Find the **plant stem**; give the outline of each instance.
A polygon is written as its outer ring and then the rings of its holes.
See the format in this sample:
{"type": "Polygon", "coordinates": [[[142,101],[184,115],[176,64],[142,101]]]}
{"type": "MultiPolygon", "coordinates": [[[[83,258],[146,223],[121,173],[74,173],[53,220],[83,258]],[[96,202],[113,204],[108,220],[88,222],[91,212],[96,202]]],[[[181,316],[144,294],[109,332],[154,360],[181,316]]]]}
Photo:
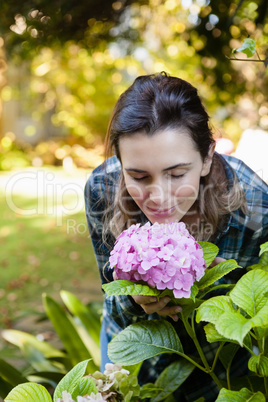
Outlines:
{"type": "Polygon", "coordinates": [[[268,62],[268,59],[246,59],[234,58],[230,58],[226,56],[229,60],[240,61],[255,62],[261,62],[263,63],[268,62]]]}
{"type": "Polygon", "coordinates": [[[186,317],[186,320],[182,312],[181,316],[183,323],[188,334],[191,338],[193,341],[195,345],[199,355],[204,365],[206,370],[205,371],[209,374],[220,389],[223,387],[219,379],[211,369],[208,363],[201,347],[196,336],[194,328],[191,327],[186,317]]]}
{"type": "Polygon", "coordinates": [[[218,289],[230,289],[234,288],[235,285],[233,284],[219,284],[221,285],[216,285],[211,288],[209,288],[200,294],[203,296],[201,296],[202,298],[209,293],[214,291],[218,289]]]}
{"type": "Polygon", "coordinates": [[[264,382],[265,392],[265,396],[268,397],[268,390],[267,377],[264,377],[264,382]]]}
{"type": "Polygon", "coordinates": [[[262,61],[257,50],[256,49],[256,54],[259,60],[262,61]]]}
{"type": "Polygon", "coordinates": [[[225,342],[222,342],[217,350],[216,354],[215,355],[213,363],[211,369],[211,371],[214,371],[215,367],[216,364],[221,350],[225,344],[225,342]]]}
{"type": "Polygon", "coordinates": [[[230,366],[229,366],[226,371],[226,375],[227,385],[228,390],[231,390],[230,374],[230,366]]]}
{"type": "Polygon", "coordinates": [[[207,369],[198,364],[197,362],[192,359],[188,356],[182,353],[177,352],[178,355],[184,358],[190,362],[194,365],[201,370],[206,373],[208,373],[207,369]]]}

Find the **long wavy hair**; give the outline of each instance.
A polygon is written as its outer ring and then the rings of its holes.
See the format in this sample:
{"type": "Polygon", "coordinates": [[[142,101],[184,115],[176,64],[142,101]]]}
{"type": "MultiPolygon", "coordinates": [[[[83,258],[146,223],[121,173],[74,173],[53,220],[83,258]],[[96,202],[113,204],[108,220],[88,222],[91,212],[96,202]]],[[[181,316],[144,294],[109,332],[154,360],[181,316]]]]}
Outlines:
{"type": "MultiPolygon", "coordinates": [[[[204,162],[211,146],[215,143],[209,123],[209,117],[201,101],[196,88],[186,81],[176,77],[169,76],[164,72],[158,74],[139,76],[130,87],[121,95],[116,104],[109,123],[106,139],[106,158],[114,153],[121,162],[119,146],[120,139],[126,136],[132,136],[139,132],[152,136],[157,132],[169,129],[186,131],[191,137],[204,162]]],[[[241,208],[245,210],[246,206],[245,196],[234,175],[234,182],[231,188],[225,174],[223,164],[219,155],[214,154],[210,171],[207,176],[201,177],[199,195],[195,205],[196,209],[199,213],[200,219],[198,223],[188,228],[193,236],[199,240],[208,240],[221,228],[230,212],[241,208]]],[[[132,224],[141,221],[142,212],[128,193],[124,180],[123,174],[121,174],[116,195],[113,201],[113,207],[108,206],[104,219],[106,230],[115,237],[132,224]]],[[[106,195],[110,204],[112,198],[106,195]]]]}

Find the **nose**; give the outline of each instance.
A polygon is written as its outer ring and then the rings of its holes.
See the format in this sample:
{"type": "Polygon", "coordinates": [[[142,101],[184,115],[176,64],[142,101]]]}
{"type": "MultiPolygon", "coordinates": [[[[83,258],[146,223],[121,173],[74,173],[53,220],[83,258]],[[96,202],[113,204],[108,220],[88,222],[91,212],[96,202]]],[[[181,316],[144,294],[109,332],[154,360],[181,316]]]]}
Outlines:
{"type": "Polygon", "coordinates": [[[149,193],[149,198],[154,204],[159,205],[163,205],[165,201],[167,194],[167,193],[163,187],[159,184],[155,184],[148,186],[148,188],[147,189],[149,193]]]}

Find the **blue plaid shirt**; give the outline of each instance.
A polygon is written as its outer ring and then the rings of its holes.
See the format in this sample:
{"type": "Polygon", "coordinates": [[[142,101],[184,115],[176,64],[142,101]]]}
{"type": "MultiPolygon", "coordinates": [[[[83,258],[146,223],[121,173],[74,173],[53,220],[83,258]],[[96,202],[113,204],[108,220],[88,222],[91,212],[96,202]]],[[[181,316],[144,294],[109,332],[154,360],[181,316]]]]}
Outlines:
{"type": "MultiPolygon", "coordinates": [[[[249,212],[246,216],[240,209],[231,213],[225,227],[210,240],[220,248],[218,256],[227,259],[235,259],[241,267],[245,267],[258,262],[260,245],[268,240],[268,186],[246,165],[242,161],[230,156],[220,155],[230,187],[233,183],[234,173],[237,177],[239,184],[245,192],[249,212]]],[[[102,219],[107,205],[107,197],[112,205],[113,199],[118,187],[118,180],[120,176],[121,168],[120,163],[116,157],[112,157],[93,171],[86,184],[85,191],[85,200],[87,221],[96,258],[100,272],[102,283],[112,280],[112,272],[109,268],[108,258],[114,242],[113,236],[108,239],[109,244],[105,244],[102,239],[103,225],[102,219]]],[[[142,320],[164,319],[156,314],[148,315],[127,296],[113,296],[105,298],[103,310],[103,324],[109,339],[129,325],[142,320]]],[[[219,390],[207,375],[196,369],[179,389],[175,400],[193,401],[201,396],[205,396],[207,401],[215,401],[219,390]]],[[[144,362],[141,373],[142,382],[154,381],[162,370],[177,357],[170,355],[160,355],[144,362]]],[[[186,353],[193,354],[194,347],[189,342],[189,337],[185,332],[180,321],[176,323],[166,317],[176,329],[186,353]]],[[[207,344],[203,329],[198,338],[203,337],[201,343],[205,354],[209,362],[212,363],[218,344],[207,344]]],[[[236,357],[233,369],[237,376],[245,374],[247,368],[245,356],[236,357]]],[[[228,275],[225,281],[235,282],[241,274],[240,269],[228,275]]],[[[224,369],[218,367],[219,378],[223,378],[224,369]]],[[[146,218],[141,212],[140,221],[145,224],[146,218]]]]}

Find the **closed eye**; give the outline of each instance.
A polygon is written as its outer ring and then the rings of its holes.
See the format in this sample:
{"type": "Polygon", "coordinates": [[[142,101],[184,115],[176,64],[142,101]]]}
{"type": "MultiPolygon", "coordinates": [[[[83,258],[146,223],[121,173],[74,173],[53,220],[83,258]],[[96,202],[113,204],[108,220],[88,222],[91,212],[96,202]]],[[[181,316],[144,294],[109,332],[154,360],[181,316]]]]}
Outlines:
{"type": "Polygon", "coordinates": [[[141,181],[147,179],[148,179],[149,176],[137,177],[133,177],[132,175],[132,179],[134,179],[136,181],[141,181]]]}
{"type": "Polygon", "coordinates": [[[175,178],[180,178],[184,176],[185,174],[186,173],[178,175],[170,174],[169,175],[170,177],[175,178]]]}

